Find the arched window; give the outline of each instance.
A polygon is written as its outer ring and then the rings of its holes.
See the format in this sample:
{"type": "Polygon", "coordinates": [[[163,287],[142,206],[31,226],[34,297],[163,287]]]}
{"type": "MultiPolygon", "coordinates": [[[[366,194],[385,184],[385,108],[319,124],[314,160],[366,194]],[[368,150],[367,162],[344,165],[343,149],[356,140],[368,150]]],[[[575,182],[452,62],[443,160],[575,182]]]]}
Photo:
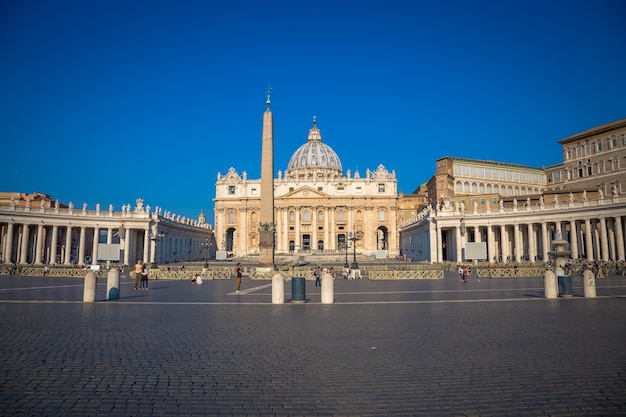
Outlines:
{"type": "Polygon", "coordinates": [[[231,211],[228,214],[228,223],[234,223],[235,221],[235,213],[231,211]]]}
{"type": "Polygon", "coordinates": [[[380,210],[379,213],[379,221],[385,221],[385,212],[384,210],[380,210]]]}
{"type": "Polygon", "coordinates": [[[458,192],[462,192],[462,183],[459,181],[457,181],[455,185],[455,191],[458,192]]]}
{"type": "Polygon", "coordinates": [[[492,192],[492,186],[491,184],[487,184],[486,189],[487,194],[491,194],[492,192]]]}
{"type": "Polygon", "coordinates": [[[520,190],[519,186],[515,186],[514,191],[515,195],[520,195],[520,190]]]}
{"type": "Polygon", "coordinates": [[[471,186],[472,192],[473,193],[477,193],[478,191],[477,185],[474,181],[471,186]]]}
{"type": "Polygon", "coordinates": [[[495,186],[494,184],[494,193],[498,194],[500,193],[499,188],[500,187],[496,184],[495,186]]]}
{"type": "Polygon", "coordinates": [[[469,182],[465,182],[464,185],[464,192],[465,192],[469,193],[470,191],[470,186],[469,182]]]}
{"type": "Polygon", "coordinates": [[[479,192],[480,194],[484,194],[485,192],[485,185],[482,183],[480,183],[479,186],[479,192]]]}
{"type": "Polygon", "coordinates": [[[252,212],[251,215],[251,221],[252,223],[256,223],[257,221],[257,216],[256,212],[252,212]]]}
{"type": "Polygon", "coordinates": [[[513,195],[513,190],[512,186],[508,186],[507,191],[507,195],[513,195]]]}
{"type": "Polygon", "coordinates": [[[345,221],[344,216],[344,212],[343,210],[339,210],[338,215],[338,221],[343,221],[341,222],[345,221]]]}
{"type": "Polygon", "coordinates": [[[304,210],[303,215],[303,221],[308,222],[310,221],[310,214],[309,210],[304,210]]]}
{"type": "Polygon", "coordinates": [[[292,210],[290,213],[289,211],[289,221],[290,223],[294,223],[295,221],[295,214],[292,210]]]}

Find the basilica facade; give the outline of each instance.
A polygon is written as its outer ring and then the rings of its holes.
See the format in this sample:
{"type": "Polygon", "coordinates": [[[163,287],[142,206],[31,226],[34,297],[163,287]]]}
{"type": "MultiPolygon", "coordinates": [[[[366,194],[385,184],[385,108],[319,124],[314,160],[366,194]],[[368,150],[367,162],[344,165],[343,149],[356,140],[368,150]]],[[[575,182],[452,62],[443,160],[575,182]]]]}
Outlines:
{"type": "MultiPolygon", "coordinates": [[[[330,146],[323,142],[321,133],[314,118],[305,143],[294,152],[284,173],[279,170],[274,182],[275,254],[341,253],[347,250],[382,257],[399,255],[398,242],[397,180],[394,171],[389,172],[382,164],[373,170],[367,169],[363,176],[356,169],[353,173],[349,168],[344,175],[340,158],[330,146]]],[[[257,255],[259,250],[259,219],[261,199],[261,179],[248,179],[245,171],[239,172],[233,167],[225,174],[218,173],[214,198],[215,236],[219,247],[238,256],[257,255]]]]}

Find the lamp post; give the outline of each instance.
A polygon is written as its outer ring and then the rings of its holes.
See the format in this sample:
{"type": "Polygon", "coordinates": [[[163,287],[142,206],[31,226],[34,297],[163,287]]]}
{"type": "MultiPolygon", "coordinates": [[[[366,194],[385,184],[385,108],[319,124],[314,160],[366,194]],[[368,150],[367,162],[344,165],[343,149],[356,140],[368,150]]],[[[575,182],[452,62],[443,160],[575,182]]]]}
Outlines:
{"type": "Polygon", "coordinates": [[[342,249],[345,249],[345,263],[344,267],[347,268],[349,268],[348,257],[348,242],[347,239],[343,245],[342,244],[342,249]]]}
{"type": "Polygon", "coordinates": [[[148,234],[148,238],[154,242],[154,252],[152,253],[152,257],[151,268],[155,268],[157,264],[156,260],[157,242],[161,240],[165,235],[166,234],[162,232],[155,228],[154,231],[149,231],[148,234]]]}
{"type": "MultiPolygon", "coordinates": [[[[353,251],[353,262],[351,268],[354,269],[358,269],[358,264],[356,258],[356,241],[361,240],[364,234],[360,231],[356,231],[356,226],[353,226],[353,228],[354,232],[349,232],[348,235],[348,240],[352,241],[353,251]]],[[[347,264],[347,257],[346,259],[346,266],[347,264]]]]}
{"type": "Polygon", "coordinates": [[[207,257],[207,253],[212,245],[212,242],[210,241],[211,240],[207,238],[202,242],[201,243],[202,248],[203,246],[204,260],[204,266],[206,267],[208,266],[207,257]]]}

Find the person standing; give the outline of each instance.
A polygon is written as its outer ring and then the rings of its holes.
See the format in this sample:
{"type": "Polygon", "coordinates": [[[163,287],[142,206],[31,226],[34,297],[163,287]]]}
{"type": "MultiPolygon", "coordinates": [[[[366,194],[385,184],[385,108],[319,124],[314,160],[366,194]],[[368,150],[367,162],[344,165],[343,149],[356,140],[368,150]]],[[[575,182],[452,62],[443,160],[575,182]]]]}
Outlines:
{"type": "Polygon", "coordinates": [[[134,274],[135,272],[134,281],[134,290],[139,290],[140,288],[141,278],[143,269],[143,265],[141,260],[138,260],[136,264],[135,265],[134,274]]]}
{"type": "Polygon", "coordinates": [[[44,278],[49,276],[49,265],[47,264],[44,265],[43,276],[44,278]]]}
{"type": "Polygon", "coordinates": [[[236,293],[239,293],[239,291],[241,283],[243,269],[240,263],[237,263],[236,268],[236,293]]]}
{"type": "Polygon", "coordinates": [[[148,271],[144,264],[141,274],[141,289],[144,290],[148,290],[148,271]]]}
{"type": "Polygon", "coordinates": [[[315,278],[315,286],[321,286],[320,271],[318,267],[315,267],[313,271],[313,274],[315,278]]]}

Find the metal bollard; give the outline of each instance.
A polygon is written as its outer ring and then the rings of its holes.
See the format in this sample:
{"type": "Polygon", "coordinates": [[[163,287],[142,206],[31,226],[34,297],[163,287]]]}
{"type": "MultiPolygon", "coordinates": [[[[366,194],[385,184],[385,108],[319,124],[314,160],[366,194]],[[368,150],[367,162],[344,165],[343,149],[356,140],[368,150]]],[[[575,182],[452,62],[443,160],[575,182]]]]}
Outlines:
{"type": "Polygon", "coordinates": [[[321,304],[334,304],[334,279],[330,273],[325,273],[322,275],[321,286],[321,304]]]}
{"type": "Polygon", "coordinates": [[[279,273],[275,273],[272,278],[272,304],[284,304],[284,281],[285,283],[284,277],[279,273]]]}
{"type": "Polygon", "coordinates": [[[595,298],[596,296],[596,286],[595,277],[593,271],[588,269],[583,272],[583,277],[584,297],[595,298]]]}
{"type": "Polygon", "coordinates": [[[305,285],[306,283],[304,277],[292,277],[292,303],[305,303],[306,299],[306,289],[305,285]]]}
{"type": "Polygon", "coordinates": [[[96,298],[96,287],[97,279],[96,275],[93,271],[89,271],[86,275],[84,279],[84,289],[83,302],[95,302],[96,298]]]}
{"type": "Polygon", "coordinates": [[[119,286],[120,280],[120,274],[118,268],[113,268],[108,272],[107,277],[107,300],[115,300],[119,299],[120,295],[120,290],[119,286]]]}

